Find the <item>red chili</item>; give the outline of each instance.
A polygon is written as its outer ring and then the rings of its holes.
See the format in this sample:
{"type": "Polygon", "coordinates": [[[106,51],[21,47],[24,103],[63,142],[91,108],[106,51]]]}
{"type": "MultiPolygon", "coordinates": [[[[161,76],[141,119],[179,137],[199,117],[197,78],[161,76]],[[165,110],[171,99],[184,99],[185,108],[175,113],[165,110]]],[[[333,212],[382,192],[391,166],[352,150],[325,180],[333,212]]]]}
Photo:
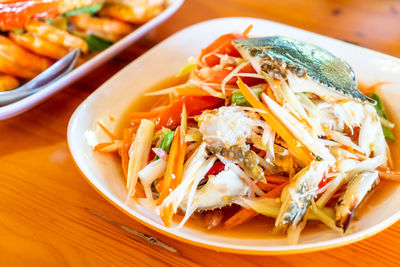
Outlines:
{"type": "Polygon", "coordinates": [[[225,164],[221,163],[223,162],[218,161],[216,162],[215,162],[213,166],[211,168],[207,173],[205,176],[206,177],[210,175],[215,175],[219,173],[225,169],[225,164]]]}
{"type": "Polygon", "coordinates": [[[324,187],[328,182],[328,178],[327,180],[325,173],[324,175],[320,182],[318,186],[318,189],[320,189],[324,187]]]}
{"type": "Polygon", "coordinates": [[[169,128],[179,125],[181,118],[182,109],[184,104],[185,104],[188,117],[189,116],[194,116],[198,115],[205,110],[210,109],[216,108],[220,106],[224,103],[224,99],[219,98],[211,96],[182,96],[179,100],[166,109],[161,112],[155,121],[155,125],[157,129],[161,128],[163,126],[169,128]]]}

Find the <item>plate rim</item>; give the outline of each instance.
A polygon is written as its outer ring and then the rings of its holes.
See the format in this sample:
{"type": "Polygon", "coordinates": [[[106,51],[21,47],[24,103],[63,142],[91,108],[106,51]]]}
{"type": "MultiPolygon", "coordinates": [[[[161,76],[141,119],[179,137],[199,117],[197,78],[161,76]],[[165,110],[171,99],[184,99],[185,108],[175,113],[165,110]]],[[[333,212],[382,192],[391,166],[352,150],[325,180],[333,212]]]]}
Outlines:
{"type": "MultiPolygon", "coordinates": [[[[71,116],[68,126],[68,133],[67,135],[69,150],[74,163],[81,174],[90,185],[103,197],[115,207],[136,221],[155,231],[177,240],[197,246],[223,252],[250,255],[285,255],[314,252],[343,246],[351,244],[368,238],[384,230],[400,220],[400,210],[381,222],[373,226],[356,233],[348,236],[344,235],[332,239],[310,243],[284,246],[258,246],[258,248],[247,246],[242,246],[233,245],[212,241],[202,241],[187,237],[168,231],[168,228],[148,222],[146,218],[132,209],[130,211],[113,199],[99,188],[85,173],[85,168],[80,166],[76,159],[72,146],[72,138],[71,133],[80,111],[87,102],[89,98],[94,97],[97,91],[96,89],[92,94],[79,105],[71,116]]],[[[187,31],[190,31],[199,26],[210,23],[220,23],[234,19],[260,21],[276,24],[303,32],[339,42],[357,49],[361,49],[376,54],[380,57],[384,56],[386,58],[394,61],[400,64],[400,59],[383,53],[340,40],[291,26],[269,20],[251,17],[223,17],[204,21],[189,26],[175,33],[141,55],[121,70],[120,72],[127,68],[132,64],[137,62],[150,53],[161,44],[187,31]]]]}

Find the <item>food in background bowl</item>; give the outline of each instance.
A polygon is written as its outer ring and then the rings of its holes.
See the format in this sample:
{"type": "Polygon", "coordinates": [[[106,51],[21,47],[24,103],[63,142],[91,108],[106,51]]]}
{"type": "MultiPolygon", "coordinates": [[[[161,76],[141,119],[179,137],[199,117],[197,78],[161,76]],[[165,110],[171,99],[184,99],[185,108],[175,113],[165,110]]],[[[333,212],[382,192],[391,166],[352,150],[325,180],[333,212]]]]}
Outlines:
{"type": "Polygon", "coordinates": [[[7,1],[0,4],[0,91],[4,91],[14,89],[22,83],[35,77],[59,59],[66,55],[71,50],[77,48],[81,50],[82,58],[77,62],[80,64],[97,52],[103,50],[130,33],[139,25],[155,17],[168,6],[167,1],[161,0],[152,1],[148,0],[57,0],[40,1],[32,0],[30,1],[7,1]]]}

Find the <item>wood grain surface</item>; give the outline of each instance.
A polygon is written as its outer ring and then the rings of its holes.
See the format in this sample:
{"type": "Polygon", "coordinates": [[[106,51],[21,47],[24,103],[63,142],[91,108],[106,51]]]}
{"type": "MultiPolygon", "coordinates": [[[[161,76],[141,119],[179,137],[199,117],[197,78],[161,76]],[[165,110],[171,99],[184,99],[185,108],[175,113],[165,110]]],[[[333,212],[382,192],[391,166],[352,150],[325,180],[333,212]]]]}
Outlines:
{"type": "Polygon", "coordinates": [[[185,244],[152,231],[126,216],[106,201],[81,177],[70,156],[66,141],[67,123],[74,109],[93,91],[115,73],[138,56],[173,33],[190,25],[207,19],[230,16],[248,16],[269,19],[343,40],[399,57],[400,53],[400,2],[385,0],[332,1],[314,0],[303,1],[289,0],[269,1],[253,0],[187,0],[180,10],[168,21],[115,58],[38,107],[18,117],[0,123],[0,266],[216,266],[400,266],[400,222],[369,239],[343,247],[319,252],[285,256],[247,256],[222,253],[185,244]],[[93,214],[91,209],[136,230],[155,237],[178,250],[176,254],[150,244],[144,240],[93,214]]]}

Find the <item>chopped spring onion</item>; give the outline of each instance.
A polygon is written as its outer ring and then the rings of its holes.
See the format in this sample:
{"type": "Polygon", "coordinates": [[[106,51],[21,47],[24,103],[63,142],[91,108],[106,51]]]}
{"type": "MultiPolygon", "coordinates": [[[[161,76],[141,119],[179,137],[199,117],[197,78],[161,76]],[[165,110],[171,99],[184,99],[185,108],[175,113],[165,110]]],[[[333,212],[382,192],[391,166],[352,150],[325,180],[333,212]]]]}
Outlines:
{"type": "MultiPolygon", "coordinates": [[[[380,118],[383,118],[383,120],[388,121],[388,119],[383,103],[381,99],[376,93],[372,93],[371,96],[371,98],[375,100],[376,102],[375,108],[377,113],[380,118]]],[[[385,138],[391,141],[395,141],[395,137],[389,126],[383,124],[381,119],[382,128],[385,138]]]]}
{"type": "Polygon", "coordinates": [[[177,78],[186,76],[190,74],[191,72],[197,68],[197,64],[193,63],[190,63],[188,64],[181,69],[176,76],[177,78]]]}
{"type": "MultiPolygon", "coordinates": [[[[174,131],[173,131],[169,129],[168,130],[165,134],[161,142],[160,147],[162,149],[168,154],[170,149],[171,145],[174,135],[174,131]]],[[[160,157],[156,155],[154,158],[154,160],[158,160],[159,158],[160,157]]]]}
{"type": "Polygon", "coordinates": [[[103,50],[107,48],[113,44],[113,42],[104,39],[93,34],[90,34],[90,35],[84,38],[86,42],[88,45],[90,51],[93,52],[99,51],[103,50]]]}
{"type": "MultiPolygon", "coordinates": [[[[249,102],[247,100],[243,95],[240,90],[239,90],[232,92],[231,98],[230,100],[232,104],[236,104],[238,106],[251,106],[249,102]]],[[[264,91],[260,88],[256,88],[258,89],[253,89],[251,90],[257,97],[261,96],[259,95],[264,91]]]]}
{"type": "Polygon", "coordinates": [[[73,16],[85,13],[90,14],[88,15],[92,16],[95,14],[103,7],[104,3],[105,2],[99,2],[101,3],[97,3],[83,7],[72,10],[64,13],[63,16],[66,17],[73,16]]]}

